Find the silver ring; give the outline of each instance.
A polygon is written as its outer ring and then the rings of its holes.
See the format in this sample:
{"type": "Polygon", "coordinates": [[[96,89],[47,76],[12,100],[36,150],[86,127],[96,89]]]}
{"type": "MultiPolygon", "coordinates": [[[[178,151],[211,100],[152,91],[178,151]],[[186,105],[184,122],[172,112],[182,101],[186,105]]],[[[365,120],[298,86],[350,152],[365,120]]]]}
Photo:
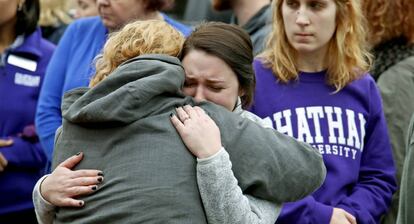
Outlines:
{"type": "Polygon", "coordinates": [[[182,122],[183,123],[187,120],[189,120],[191,118],[188,116],[184,118],[182,122]]]}

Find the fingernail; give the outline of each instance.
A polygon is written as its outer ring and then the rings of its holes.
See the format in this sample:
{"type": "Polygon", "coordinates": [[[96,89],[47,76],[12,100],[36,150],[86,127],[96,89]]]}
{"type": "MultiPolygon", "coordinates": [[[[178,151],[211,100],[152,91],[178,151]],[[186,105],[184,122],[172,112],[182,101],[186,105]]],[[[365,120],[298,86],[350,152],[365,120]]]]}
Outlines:
{"type": "Polygon", "coordinates": [[[83,152],[79,152],[75,154],[77,155],[75,156],[78,156],[83,152]]]}
{"type": "Polygon", "coordinates": [[[91,189],[94,191],[98,190],[97,189],[96,185],[95,187],[94,185],[91,189]]]}
{"type": "Polygon", "coordinates": [[[82,202],[81,200],[79,203],[80,206],[83,206],[84,204],[83,200],[82,202]]]}
{"type": "Polygon", "coordinates": [[[98,182],[102,182],[103,178],[102,177],[98,177],[100,178],[97,178],[98,182]]]}
{"type": "Polygon", "coordinates": [[[100,176],[104,176],[103,172],[98,172],[98,174],[96,175],[100,176]]]}

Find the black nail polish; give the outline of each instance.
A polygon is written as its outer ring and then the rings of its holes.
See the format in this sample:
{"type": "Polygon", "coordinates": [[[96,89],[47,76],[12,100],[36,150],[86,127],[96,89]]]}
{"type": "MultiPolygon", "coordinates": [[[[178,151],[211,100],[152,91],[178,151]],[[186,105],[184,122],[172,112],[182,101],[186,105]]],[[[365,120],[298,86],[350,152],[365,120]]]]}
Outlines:
{"type": "Polygon", "coordinates": [[[104,176],[103,172],[98,172],[98,174],[96,175],[100,176],[104,176]]]}
{"type": "Polygon", "coordinates": [[[102,182],[103,178],[102,177],[98,177],[100,178],[97,178],[98,182],[102,182]]]}
{"type": "Polygon", "coordinates": [[[83,201],[80,201],[79,204],[81,206],[83,206],[83,201]]]}
{"type": "Polygon", "coordinates": [[[75,154],[77,155],[75,156],[78,156],[83,152],[79,152],[75,154]]]}
{"type": "Polygon", "coordinates": [[[93,191],[96,191],[97,189],[96,185],[95,187],[94,185],[92,188],[93,191]]]}
{"type": "Polygon", "coordinates": [[[168,116],[173,117],[173,113],[169,113],[171,114],[168,116]]]}

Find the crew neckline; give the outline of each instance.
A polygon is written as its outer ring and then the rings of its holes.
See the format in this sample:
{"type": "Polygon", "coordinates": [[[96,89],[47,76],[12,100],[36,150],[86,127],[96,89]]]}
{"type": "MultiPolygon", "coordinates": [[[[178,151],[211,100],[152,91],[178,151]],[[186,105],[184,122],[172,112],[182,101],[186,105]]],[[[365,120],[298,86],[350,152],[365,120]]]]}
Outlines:
{"type": "Polygon", "coordinates": [[[298,78],[300,81],[311,82],[325,82],[326,78],[326,74],[327,70],[322,70],[324,71],[314,72],[306,72],[300,71],[299,74],[298,78]]]}

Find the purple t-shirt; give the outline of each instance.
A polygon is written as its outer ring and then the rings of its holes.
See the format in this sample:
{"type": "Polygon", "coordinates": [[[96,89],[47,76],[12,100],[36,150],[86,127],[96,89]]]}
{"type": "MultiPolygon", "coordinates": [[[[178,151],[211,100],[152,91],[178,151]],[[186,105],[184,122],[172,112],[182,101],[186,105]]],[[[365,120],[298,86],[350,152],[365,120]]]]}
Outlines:
{"type": "Polygon", "coordinates": [[[275,129],[310,144],[323,155],[324,160],[327,170],[327,174],[324,184],[313,194],[299,201],[285,204],[279,217],[277,223],[329,223],[334,207],[342,208],[356,217],[359,223],[377,223],[381,215],[387,211],[393,193],[396,189],[395,172],[380,96],[374,81],[370,75],[365,75],[349,84],[336,94],[334,88],[326,83],[326,71],[311,73],[300,72],[299,79],[286,84],[277,80],[271,69],[264,66],[260,60],[255,60],[254,65],[257,81],[254,102],[251,111],[271,123],[275,129]]]}

